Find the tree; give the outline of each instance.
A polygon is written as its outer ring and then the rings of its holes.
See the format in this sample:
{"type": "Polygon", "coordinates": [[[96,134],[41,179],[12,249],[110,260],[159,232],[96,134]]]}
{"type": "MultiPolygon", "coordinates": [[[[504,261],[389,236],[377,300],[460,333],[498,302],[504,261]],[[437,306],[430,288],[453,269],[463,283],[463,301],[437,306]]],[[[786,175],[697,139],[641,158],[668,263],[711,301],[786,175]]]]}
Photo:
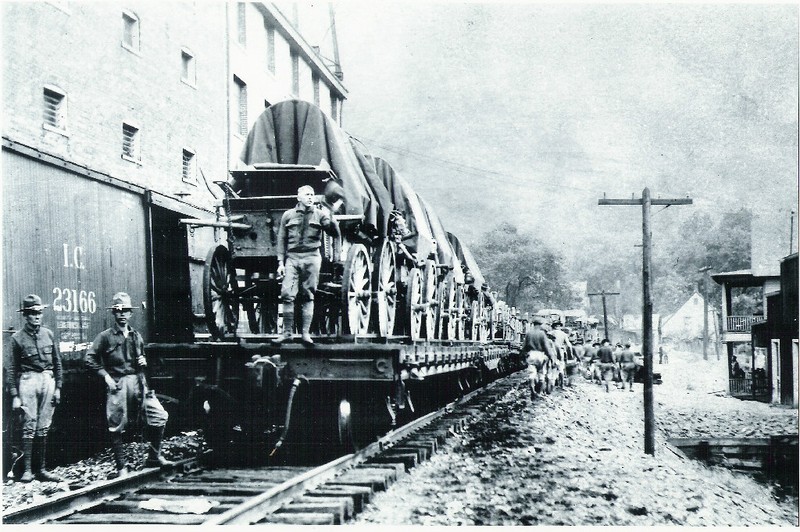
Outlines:
{"type": "Polygon", "coordinates": [[[503,222],[485,234],[473,251],[484,276],[492,287],[499,290],[502,299],[510,306],[516,307],[523,312],[533,312],[541,308],[571,308],[576,302],[571,289],[565,279],[564,258],[539,240],[528,235],[520,233],[516,226],[503,222]]]}

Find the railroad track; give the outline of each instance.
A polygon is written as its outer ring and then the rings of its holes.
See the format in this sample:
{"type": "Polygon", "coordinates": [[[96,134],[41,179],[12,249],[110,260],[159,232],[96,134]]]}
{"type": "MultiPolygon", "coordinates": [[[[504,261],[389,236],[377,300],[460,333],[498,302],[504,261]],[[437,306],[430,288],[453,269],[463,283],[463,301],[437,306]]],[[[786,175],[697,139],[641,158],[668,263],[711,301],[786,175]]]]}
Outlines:
{"type": "Polygon", "coordinates": [[[3,523],[71,524],[243,524],[268,523],[329,525],[343,523],[359,512],[371,499],[375,492],[384,490],[400,475],[426,459],[442,445],[448,435],[461,432],[469,416],[475,412],[474,405],[490,402],[505,389],[506,377],[468,394],[439,410],[392,431],[367,447],[317,467],[293,467],[281,466],[245,469],[222,468],[212,469],[203,468],[198,458],[185,460],[168,470],[151,469],[75,491],[39,504],[11,510],[3,515],[3,523]]]}

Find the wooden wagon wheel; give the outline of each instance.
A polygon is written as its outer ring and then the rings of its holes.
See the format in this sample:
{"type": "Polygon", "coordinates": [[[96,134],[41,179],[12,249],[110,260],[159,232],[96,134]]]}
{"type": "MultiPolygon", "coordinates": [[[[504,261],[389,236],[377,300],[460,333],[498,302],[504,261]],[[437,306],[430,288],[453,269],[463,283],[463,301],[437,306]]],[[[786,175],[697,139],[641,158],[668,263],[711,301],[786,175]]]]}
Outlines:
{"type": "Polygon", "coordinates": [[[245,288],[249,293],[248,297],[242,298],[241,303],[247,315],[250,331],[254,334],[259,334],[265,332],[264,321],[265,317],[262,312],[262,305],[265,299],[259,295],[254,293],[255,287],[258,283],[252,277],[252,273],[247,270],[245,278],[245,288]]]}
{"type": "Polygon", "coordinates": [[[423,295],[423,288],[422,275],[418,268],[412,268],[409,272],[405,298],[406,306],[405,310],[408,321],[408,328],[407,332],[412,341],[421,340],[423,317],[425,313],[425,307],[422,301],[423,295]]]}
{"type": "Polygon", "coordinates": [[[467,298],[466,295],[465,285],[457,283],[456,285],[456,296],[454,313],[456,314],[450,316],[455,322],[455,338],[459,340],[465,339],[467,298]]]}
{"type": "Polygon", "coordinates": [[[450,271],[441,283],[437,287],[437,291],[438,295],[437,300],[439,303],[436,311],[437,321],[437,331],[439,339],[449,339],[451,340],[455,338],[455,308],[456,294],[454,274],[450,271]]]}
{"type": "Polygon", "coordinates": [[[435,338],[436,319],[437,291],[437,274],[435,262],[429,259],[425,262],[422,279],[423,283],[422,303],[425,307],[423,315],[424,319],[424,328],[425,338],[430,340],[435,338]]]}
{"type": "Polygon", "coordinates": [[[209,251],[205,263],[203,279],[203,295],[205,315],[208,329],[213,338],[221,339],[231,336],[235,336],[238,324],[239,312],[239,301],[236,292],[237,282],[236,275],[228,249],[223,246],[218,246],[209,251]]]}
{"type": "Polygon", "coordinates": [[[365,246],[361,244],[353,244],[348,251],[343,274],[341,291],[343,316],[343,333],[361,335],[366,334],[369,327],[371,300],[371,285],[372,269],[368,254],[365,246]]]}
{"type": "Polygon", "coordinates": [[[479,303],[479,321],[480,327],[479,336],[480,340],[485,342],[493,338],[493,323],[491,314],[495,313],[493,307],[491,313],[486,306],[482,296],[479,303]]]}
{"type": "Polygon", "coordinates": [[[375,312],[376,330],[380,336],[390,336],[394,331],[397,303],[397,277],[395,244],[386,239],[380,247],[376,250],[373,263],[375,267],[373,281],[376,293],[375,304],[375,312]]]}
{"type": "Polygon", "coordinates": [[[480,308],[478,300],[473,300],[470,305],[469,339],[475,341],[480,339],[479,335],[481,330],[481,319],[480,308]]]}

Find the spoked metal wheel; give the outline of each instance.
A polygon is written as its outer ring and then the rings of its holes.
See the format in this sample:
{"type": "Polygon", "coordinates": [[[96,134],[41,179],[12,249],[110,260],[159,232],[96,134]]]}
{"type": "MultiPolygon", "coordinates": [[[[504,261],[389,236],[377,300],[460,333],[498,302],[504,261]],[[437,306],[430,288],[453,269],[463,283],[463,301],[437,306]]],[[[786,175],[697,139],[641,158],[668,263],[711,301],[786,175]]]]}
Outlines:
{"type": "Polygon", "coordinates": [[[394,331],[397,303],[397,278],[395,244],[389,240],[385,240],[380,248],[376,250],[374,263],[376,267],[373,278],[373,285],[376,291],[375,306],[375,313],[376,329],[380,336],[390,336],[394,331]]]}
{"type": "Polygon", "coordinates": [[[425,311],[425,307],[422,301],[423,295],[423,290],[422,275],[418,268],[412,268],[409,273],[406,291],[406,307],[405,311],[408,319],[408,328],[407,332],[411,339],[415,341],[421,339],[422,333],[422,324],[425,311]]]}
{"type": "Polygon", "coordinates": [[[366,248],[361,244],[353,244],[349,249],[344,268],[342,283],[342,303],[344,314],[343,326],[344,334],[362,335],[367,333],[369,326],[371,299],[371,286],[372,268],[366,248]]]}
{"type": "Polygon", "coordinates": [[[430,340],[435,338],[436,320],[437,315],[436,308],[438,304],[437,297],[437,274],[434,261],[429,259],[425,262],[423,274],[423,285],[422,302],[425,306],[423,315],[424,319],[423,322],[425,338],[430,340]]]}
{"type": "Polygon", "coordinates": [[[259,274],[250,270],[246,270],[243,289],[240,294],[239,300],[247,315],[249,328],[252,334],[259,334],[277,332],[277,307],[273,301],[277,301],[276,292],[276,282],[259,280],[259,274]]]}
{"type": "Polygon", "coordinates": [[[236,274],[228,249],[223,246],[218,246],[209,251],[205,264],[203,279],[203,295],[206,320],[209,331],[213,338],[218,339],[235,336],[238,324],[239,310],[239,301],[236,291],[237,283],[236,274]]]}

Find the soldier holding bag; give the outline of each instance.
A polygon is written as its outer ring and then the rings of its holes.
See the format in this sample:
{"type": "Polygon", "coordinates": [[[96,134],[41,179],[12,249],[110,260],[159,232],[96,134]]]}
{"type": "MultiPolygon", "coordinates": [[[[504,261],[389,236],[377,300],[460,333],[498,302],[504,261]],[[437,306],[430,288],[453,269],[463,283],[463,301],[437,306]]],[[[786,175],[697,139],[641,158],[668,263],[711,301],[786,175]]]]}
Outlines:
{"type": "Polygon", "coordinates": [[[106,418],[112,444],[112,448],[117,472],[112,477],[124,476],[129,474],[123,451],[123,436],[130,423],[134,422],[140,411],[144,412],[145,428],[145,439],[150,442],[145,467],[162,467],[174,464],[161,456],[161,445],[168,415],[152,390],[148,389],[144,371],[147,366],[142,335],[128,324],[132,309],[130,296],[122,291],[113,296],[111,308],[115,321],[114,325],[99,334],[87,352],[86,365],[89,370],[97,373],[104,381],[107,387],[106,404],[106,418]]]}

